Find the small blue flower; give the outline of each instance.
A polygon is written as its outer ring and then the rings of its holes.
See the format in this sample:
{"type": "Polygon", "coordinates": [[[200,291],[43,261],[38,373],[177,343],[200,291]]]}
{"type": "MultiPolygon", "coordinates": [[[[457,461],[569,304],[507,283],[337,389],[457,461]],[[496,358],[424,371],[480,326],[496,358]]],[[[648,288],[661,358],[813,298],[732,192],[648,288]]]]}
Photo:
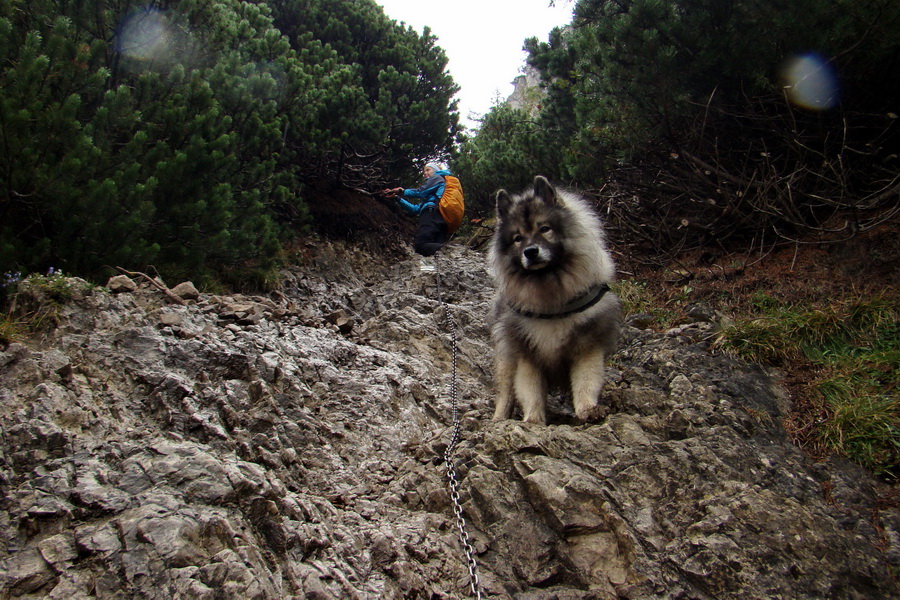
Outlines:
{"type": "Polygon", "coordinates": [[[13,272],[8,272],[4,274],[2,283],[0,283],[0,287],[6,288],[6,287],[14,285],[21,281],[21,273],[19,272],[11,273],[13,272]]]}

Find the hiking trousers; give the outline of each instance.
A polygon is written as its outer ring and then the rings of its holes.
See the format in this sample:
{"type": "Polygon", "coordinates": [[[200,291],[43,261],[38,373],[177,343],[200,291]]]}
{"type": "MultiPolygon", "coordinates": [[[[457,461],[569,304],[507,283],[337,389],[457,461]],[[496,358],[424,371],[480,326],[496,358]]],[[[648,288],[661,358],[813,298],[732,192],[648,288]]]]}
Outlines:
{"type": "Polygon", "coordinates": [[[414,251],[423,256],[430,256],[436,253],[447,241],[449,237],[449,233],[447,224],[436,207],[428,207],[420,214],[416,233],[413,244],[414,251]]]}

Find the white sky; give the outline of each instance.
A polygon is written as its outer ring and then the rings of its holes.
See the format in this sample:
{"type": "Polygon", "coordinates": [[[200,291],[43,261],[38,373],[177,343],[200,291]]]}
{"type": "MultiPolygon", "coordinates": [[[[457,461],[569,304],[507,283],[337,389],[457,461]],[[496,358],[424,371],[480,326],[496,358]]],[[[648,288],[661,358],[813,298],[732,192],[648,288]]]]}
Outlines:
{"type": "Polygon", "coordinates": [[[448,70],[461,89],[457,96],[462,123],[471,128],[477,126],[472,117],[483,116],[498,99],[505,100],[513,91],[512,81],[520,74],[527,54],[521,49],[525,39],[532,36],[547,42],[549,32],[555,27],[570,23],[574,0],[556,0],[554,7],[549,7],[549,0],[457,0],[439,3],[422,0],[376,0],[389,18],[407,23],[420,33],[427,24],[448,57],[448,70]]]}

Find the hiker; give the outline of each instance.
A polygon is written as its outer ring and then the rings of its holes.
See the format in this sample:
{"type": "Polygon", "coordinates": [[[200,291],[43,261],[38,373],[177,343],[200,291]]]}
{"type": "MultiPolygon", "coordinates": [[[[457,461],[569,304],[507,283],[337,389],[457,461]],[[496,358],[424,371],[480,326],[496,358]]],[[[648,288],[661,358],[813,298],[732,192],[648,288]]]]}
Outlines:
{"type": "Polygon", "coordinates": [[[445,176],[451,175],[450,171],[442,169],[439,164],[430,161],[423,169],[425,180],[424,184],[418,188],[412,189],[396,188],[385,191],[396,197],[401,208],[405,211],[419,217],[417,229],[413,244],[414,251],[421,255],[426,257],[434,255],[447,241],[449,237],[449,228],[438,207],[440,201],[445,189],[445,176]],[[414,204],[404,198],[421,198],[421,202],[414,204]]]}

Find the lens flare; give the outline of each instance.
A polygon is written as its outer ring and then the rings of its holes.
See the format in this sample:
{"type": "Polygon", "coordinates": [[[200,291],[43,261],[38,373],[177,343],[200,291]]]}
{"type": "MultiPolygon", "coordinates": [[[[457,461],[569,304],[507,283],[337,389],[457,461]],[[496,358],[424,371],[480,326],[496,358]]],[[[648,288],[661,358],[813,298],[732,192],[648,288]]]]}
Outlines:
{"type": "Polygon", "coordinates": [[[119,33],[119,50],[122,54],[134,59],[143,60],[166,60],[172,53],[173,33],[169,21],[165,15],[156,11],[140,11],[129,16],[123,23],[119,33]]]}
{"type": "Polygon", "coordinates": [[[807,54],[794,57],[787,61],[782,69],[782,77],[785,91],[790,102],[798,106],[813,110],[824,110],[832,108],[839,102],[839,89],[836,75],[831,67],[826,61],[816,54],[807,54]]]}

